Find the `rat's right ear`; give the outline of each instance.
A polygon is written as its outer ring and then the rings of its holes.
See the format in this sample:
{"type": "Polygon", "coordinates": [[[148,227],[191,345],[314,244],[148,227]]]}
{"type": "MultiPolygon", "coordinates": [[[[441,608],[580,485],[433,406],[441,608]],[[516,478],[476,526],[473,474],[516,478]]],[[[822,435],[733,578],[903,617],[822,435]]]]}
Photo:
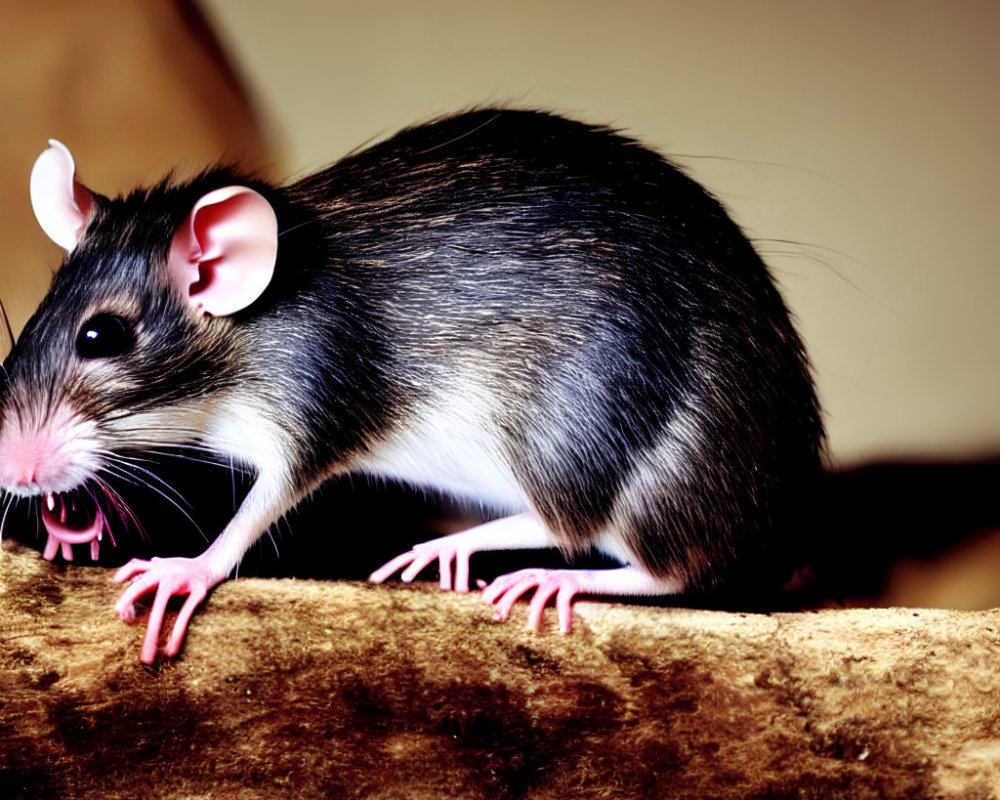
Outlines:
{"type": "Polygon", "coordinates": [[[167,263],[170,281],[196,313],[227,316],[244,309],[258,299],[268,286],[274,273],[278,243],[278,222],[272,206],[261,194],[247,187],[230,186],[212,191],[200,198],[173,237],[167,263]]]}
{"type": "Polygon", "coordinates": [[[49,147],[36,160],[30,175],[30,197],[35,216],[43,230],[50,239],[69,253],[77,246],[82,231],[85,227],[94,202],[92,193],[75,180],[75,165],[69,150],[61,143],[54,139],[49,141],[49,147]]]}

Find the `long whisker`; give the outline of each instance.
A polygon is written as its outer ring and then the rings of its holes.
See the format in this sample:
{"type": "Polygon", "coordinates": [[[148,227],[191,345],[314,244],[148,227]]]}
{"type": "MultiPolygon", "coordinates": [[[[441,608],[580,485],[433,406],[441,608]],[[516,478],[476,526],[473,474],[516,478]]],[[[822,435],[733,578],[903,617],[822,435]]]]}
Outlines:
{"type": "MultiPolygon", "coordinates": [[[[163,458],[177,459],[187,463],[200,464],[221,468],[225,467],[225,463],[217,458],[206,457],[202,458],[184,453],[171,452],[167,450],[150,449],[145,452],[146,454],[163,458]]],[[[156,463],[154,459],[150,458],[140,459],[150,463],[156,463]]]]}
{"type": "MultiPolygon", "coordinates": [[[[104,498],[111,506],[118,518],[126,526],[132,525],[138,532],[141,539],[149,539],[145,528],[124,499],[117,491],[104,480],[97,478],[96,485],[101,491],[104,498]]],[[[113,533],[106,520],[105,527],[114,542],[113,533]]],[[[91,495],[98,507],[102,507],[100,500],[92,494],[91,495]]]]}
{"type": "MultiPolygon", "coordinates": [[[[7,335],[11,350],[15,343],[15,338],[13,332],[5,306],[2,300],[0,300],[0,316],[2,316],[3,328],[7,335]]],[[[0,359],[0,369],[3,369],[5,375],[7,375],[6,366],[2,364],[2,359],[0,359]]],[[[4,352],[4,357],[7,355],[4,352]]]]}
{"type": "Polygon", "coordinates": [[[232,468],[232,458],[226,458],[215,448],[209,447],[197,441],[198,430],[189,430],[192,441],[176,442],[173,437],[179,430],[172,427],[154,428],[149,426],[141,429],[115,429],[111,431],[117,444],[115,452],[136,460],[151,456],[177,458],[213,466],[224,467],[228,461],[232,468]]]}
{"type": "MultiPolygon", "coordinates": [[[[186,463],[201,464],[222,469],[227,467],[220,459],[203,459],[168,451],[149,451],[145,454],[114,454],[113,460],[108,453],[109,459],[140,472],[176,494],[179,499],[184,500],[183,496],[167,484],[155,471],[148,469],[144,465],[155,465],[161,462],[156,459],[147,457],[149,455],[157,455],[160,459],[167,458],[173,458],[178,459],[186,463]]],[[[250,470],[239,468],[230,460],[228,465],[228,470],[231,480],[233,509],[237,508],[237,493],[236,478],[237,472],[246,475],[253,474],[250,470]]]]}
{"type": "Polygon", "coordinates": [[[233,458],[230,454],[229,461],[229,469],[231,481],[232,497],[232,507],[236,510],[237,502],[236,471],[233,458]]]}
{"type": "Polygon", "coordinates": [[[5,499],[3,514],[2,519],[0,519],[0,541],[2,541],[3,533],[5,529],[7,517],[14,503],[15,499],[13,495],[8,495],[5,499]]]}
{"type": "Polygon", "coordinates": [[[117,546],[113,529],[109,522],[108,515],[98,496],[97,491],[99,489],[103,490],[104,495],[123,522],[127,523],[119,509],[120,508],[113,495],[107,491],[102,481],[98,480],[92,485],[85,485],[82,489],[90,499],[101,516],[102,522],[102,530],[108,534],[113,546],[117,546]]]}
{"type": "Polygon", "coordinates": [[[176,489],[161,479],[151,473],[147,473],[152,477],[156,477],[158,482],[167,488],[162,489],[153,483],[141,480],[139,476],[132,473],[120,465],[108,464],[103,468],[105,472],[120,478],[133,485],[149,489],[155,493],[175,508],[194,528],[203,539],[207,542],[209,538],[200,527],[192,515],[190,506],[176,489]],[[178,499],[173,498],[171,494],[175,494],[178,499]]]}
{"type": "Polygon", "coordinates": [[[186,503],[182,494],[156,473],[119,454],[103,453],[105,460],[104,471],[113,471],[117,476],[127,480],[134,485],[148,486],[152,489],[155,484],[174,496],[178,502],[186,503]]]}

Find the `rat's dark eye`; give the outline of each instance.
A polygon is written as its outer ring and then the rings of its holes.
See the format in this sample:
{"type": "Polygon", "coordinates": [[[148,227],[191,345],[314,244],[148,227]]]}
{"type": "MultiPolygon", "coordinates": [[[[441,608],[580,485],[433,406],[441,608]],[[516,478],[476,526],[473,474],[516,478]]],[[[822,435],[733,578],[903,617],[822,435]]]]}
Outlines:
{"type": "Polygon", "coordinates": [[[82,325],[76,339],[76,350],[81,357],[86,359],[105,358],[120,355],[130,349],[134,342],[134,334],[130,323],[118,316],[107,313],[101,313],[92,317],[82,325]]]}

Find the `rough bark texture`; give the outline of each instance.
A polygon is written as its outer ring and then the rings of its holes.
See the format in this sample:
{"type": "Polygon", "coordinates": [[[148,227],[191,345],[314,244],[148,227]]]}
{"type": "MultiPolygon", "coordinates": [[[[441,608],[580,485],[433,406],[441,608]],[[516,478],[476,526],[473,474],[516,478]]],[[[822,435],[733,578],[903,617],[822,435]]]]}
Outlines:
{"type": "Polygon", "coordinates": [[[500,625],[475,597],[440,592],[430,585],[377,587],[352,582],[251,579],[223,584],[196,618],[181,657],[146,669],[137,660],[142,628],[124,626],[110,610],[118,591],[105,568],[49,565],[35,553],[7,543],[0,559],[0,798],[233,797],[508,798],[998,798],[1000,786],[1000,612],[859,609],[761,615],[580,603],[574,634],[528,633],[515,621],[500,625]]]}

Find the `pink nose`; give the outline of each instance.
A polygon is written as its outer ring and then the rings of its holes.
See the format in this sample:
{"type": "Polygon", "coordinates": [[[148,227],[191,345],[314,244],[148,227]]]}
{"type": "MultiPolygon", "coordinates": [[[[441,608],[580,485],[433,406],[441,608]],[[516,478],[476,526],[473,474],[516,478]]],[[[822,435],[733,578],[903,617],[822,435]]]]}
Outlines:
{"type": "Polygon", "coordinates": [[[6,427],[0,436],[0,483],[9,488],[26,488],[37,485],[42,486],[58,481],[69,465],[62,443],[45,431],[26,434],[16,425],[6,427]]]}

